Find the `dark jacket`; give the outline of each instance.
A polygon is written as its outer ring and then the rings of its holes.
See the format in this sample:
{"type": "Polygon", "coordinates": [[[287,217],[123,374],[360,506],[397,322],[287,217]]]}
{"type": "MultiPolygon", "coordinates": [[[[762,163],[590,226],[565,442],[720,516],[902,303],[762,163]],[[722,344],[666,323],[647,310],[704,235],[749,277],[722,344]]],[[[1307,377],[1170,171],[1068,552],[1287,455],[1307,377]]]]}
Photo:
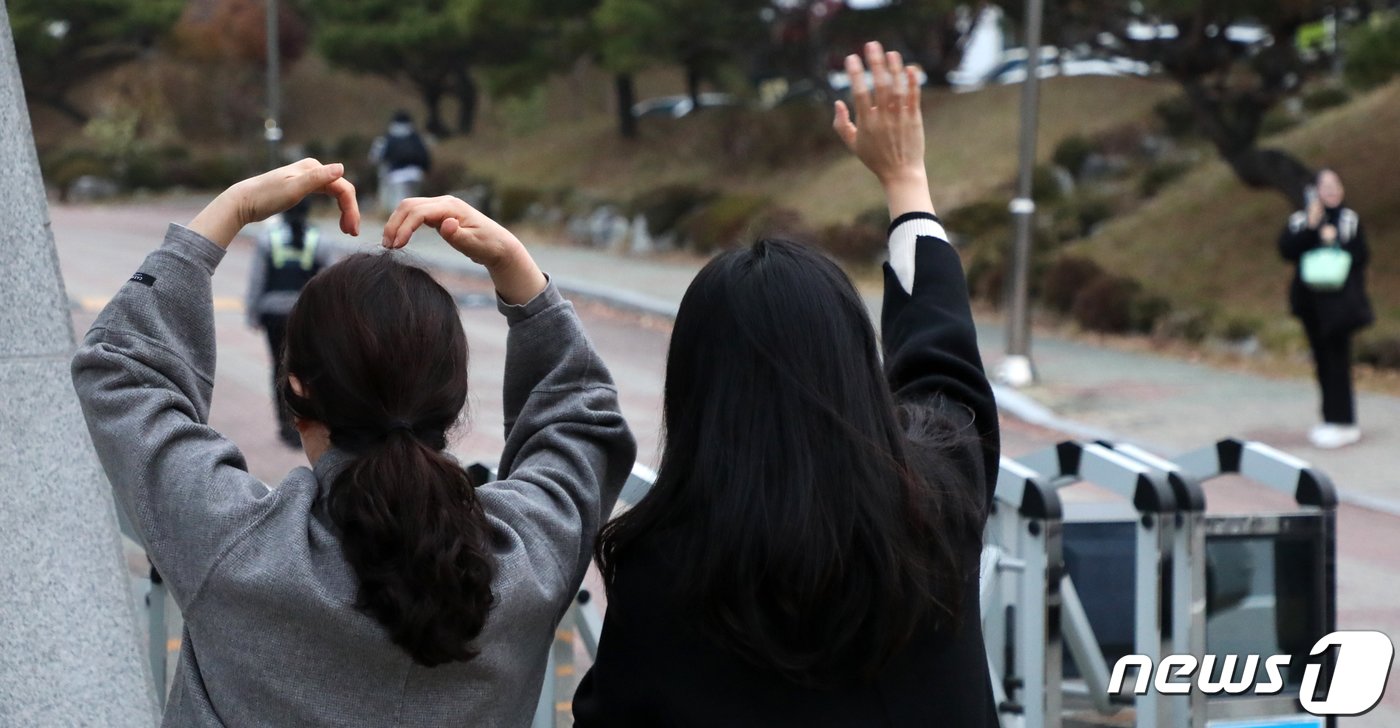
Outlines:
{"type": "MultiPolygon", "coordinates": [[[[967,576],[960,627],[953,631],[923,630],[888,664],[874,682],[823,690],[800,687],[778,674],[753,665],[701,636],[693,610],[677,598],[676,557],[663,538],[651,538],[616,567],[596,662],[581,683],[573,702],[577,728],[648,726],[943,726],[981,728],[997,725],[981,628],[977,581],[980,539],[965,539],[960,553],[967,576]]],[[[975,427],[980,437],[960,463],[985,504],[989,504],[1000,451],[996,404],[982,367],[961,264],[933,215],[904,215],[891,226],[891,266],[887,265],[882,323],[888,377],[899,402],[939,404],[975,427]]]]}
{"type": "Polygon", "coordinates": [[[1282,232],[1278,244],[1280,256],[1296,265],[1288,296],[1291,312],[1302,321],[1303,325],[1324,338],[1350,334],[1373,323],[1374,316],[1366,288],[1365,278],[1369,260],[1369,249],[1364,231],[1355,212],[1343,207],[1326,210],[1325,223],[1335,225],[1339,232],[1338,243],[1353,256],[1348,279],[1339,291],[1314,291],[1302,282],[1300,259],[1306,252],[1324,246],[1318,229],[1307,227],[1307,211],[1295,212],[1282,232]]]}

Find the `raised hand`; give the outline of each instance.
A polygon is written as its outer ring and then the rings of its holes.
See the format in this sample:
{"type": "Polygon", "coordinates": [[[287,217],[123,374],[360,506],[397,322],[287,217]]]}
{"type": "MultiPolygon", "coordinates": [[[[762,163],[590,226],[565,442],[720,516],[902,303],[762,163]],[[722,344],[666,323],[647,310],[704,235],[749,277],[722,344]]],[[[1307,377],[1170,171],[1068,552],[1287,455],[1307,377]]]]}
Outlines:
{"type": "Polygon", "coordinates": [[[852,101],[857,117],[852,121],[851,110],[842,100],[835,102],[834,129],[846,145],[876,176],[884,186],[893,216],[913,211],[932,211],[925,166],[925,139],[921,109],[921,93],[915,67],[905,66],[899,52],[886,53],[877,41],[865,45],[865,63],[855,54],[848,55],[845,62],[852,92],[852,101]],[[867,86],[865,74],[867,64],[872,75],[873,93],[867,86]]]}
{"type": "Polygon", "coordinates": [[[291,207],[310,194],[326,194],[335,199],[340,209],[340,229],[347,234],[359,235],[360,217],[354,186],[344,178],[344,164],[324,164],[309,158],[236,183],[218,196],[190,223],[189,228],[225,248],[245,225],[264,220],[291,207]]]}
{"type": "Polygon", "coordinates": [[[455,249],[487,268],[503,301],[514,304],[525,303],[545,288],[547,281],[517,237],[504,227],[457,197],[444,196],[432,198],[409,198],[400,203],[385,225],[383,243],[386,248],[397,249],[407,245],[415,231],[425,225],[436,229],[441,237],[455,249]]]}

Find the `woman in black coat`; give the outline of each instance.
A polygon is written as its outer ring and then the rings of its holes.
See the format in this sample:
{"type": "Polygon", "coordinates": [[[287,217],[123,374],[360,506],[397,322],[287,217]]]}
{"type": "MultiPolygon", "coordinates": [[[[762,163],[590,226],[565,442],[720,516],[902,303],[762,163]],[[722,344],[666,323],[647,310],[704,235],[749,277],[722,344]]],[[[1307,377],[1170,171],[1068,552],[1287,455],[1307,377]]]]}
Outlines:
{"type": "Polygon", "coordinates": [[[1297,265],[1288,296],[1292,312],[1303,324],[1313,356],[1322,397],[1322,423],[1311,430],[1309,438],[1316,447],[1328,449],[1342,447],[1359,441],[1361,433],[1356,421],[1351,369],[1351,341],[1355,332],[1371,324],[1374,318],[1365,283],[1370,251],[1357,213],[1343,205],[1344,189],[1339,177],[1333,170],[1324,170],[1318,175],[1315,193],[1310,192],[1308,207],[1293,214],[1279,239],[1281,256],[1297,265]],[[1350,254],[1351,265],[1344,282],[1339,288],[1321,287],[1304,281],[1303,260],[1308,252],[1333,245],[1350,254]]]}
{"type": "Polygon", "coordinates": [[[915,72],[872,42],[865,51],[875,84],[872,98],[859,57],[847,58],[858,128],[845,105],[837,101],[835,131],[883,184],[892,217],[880,342],[858,293],[838,266],[813,248],[773,239],[719,256],[698,274],[681,303],[671,340],[665,390],[665,446],[655,487],[637,506],[607,526],[597,546],[609,599],[596,662],[581,683],[572,705],[578,728],[644,726],[995,726],[997,721],[980,622],[977,565],[1000,450],[996,404],[982,367],[961,264],[934,213],[924,163],[924,135],[915,72]]]}

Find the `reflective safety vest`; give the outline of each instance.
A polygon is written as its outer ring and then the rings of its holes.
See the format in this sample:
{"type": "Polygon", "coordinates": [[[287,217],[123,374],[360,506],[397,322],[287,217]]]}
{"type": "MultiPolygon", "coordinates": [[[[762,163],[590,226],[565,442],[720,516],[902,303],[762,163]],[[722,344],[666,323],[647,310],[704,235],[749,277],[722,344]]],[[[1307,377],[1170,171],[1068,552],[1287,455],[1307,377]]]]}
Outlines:
{"type": "Polygon", "coordinates": [[[272,231],[269,237],[271,265],[276,269],[282,269],[295,262],[303,271],[311,272],[316,262],[316,250],[319,239],[319,233],[316,229],[308,227],[305,231],[302,247],[298,249],[291,246],[291,231],[285,227],[278,227],[272,231]]]}

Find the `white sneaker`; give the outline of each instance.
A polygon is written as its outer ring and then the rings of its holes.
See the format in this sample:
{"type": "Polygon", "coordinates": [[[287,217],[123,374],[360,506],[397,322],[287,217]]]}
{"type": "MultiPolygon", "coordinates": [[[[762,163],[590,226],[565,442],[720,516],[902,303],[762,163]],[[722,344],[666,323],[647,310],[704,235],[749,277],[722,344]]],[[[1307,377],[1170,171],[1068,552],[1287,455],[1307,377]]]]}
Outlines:
{"type": "Polygon", "coordinates": [[[1361,432],[1358,426],[1352,425],[1323,424],[1312,429],[1309,434],[1309,440],[1316,447],[1320,449],[1336,449],[1357,443],[1361,438],[1361,432]]]}

